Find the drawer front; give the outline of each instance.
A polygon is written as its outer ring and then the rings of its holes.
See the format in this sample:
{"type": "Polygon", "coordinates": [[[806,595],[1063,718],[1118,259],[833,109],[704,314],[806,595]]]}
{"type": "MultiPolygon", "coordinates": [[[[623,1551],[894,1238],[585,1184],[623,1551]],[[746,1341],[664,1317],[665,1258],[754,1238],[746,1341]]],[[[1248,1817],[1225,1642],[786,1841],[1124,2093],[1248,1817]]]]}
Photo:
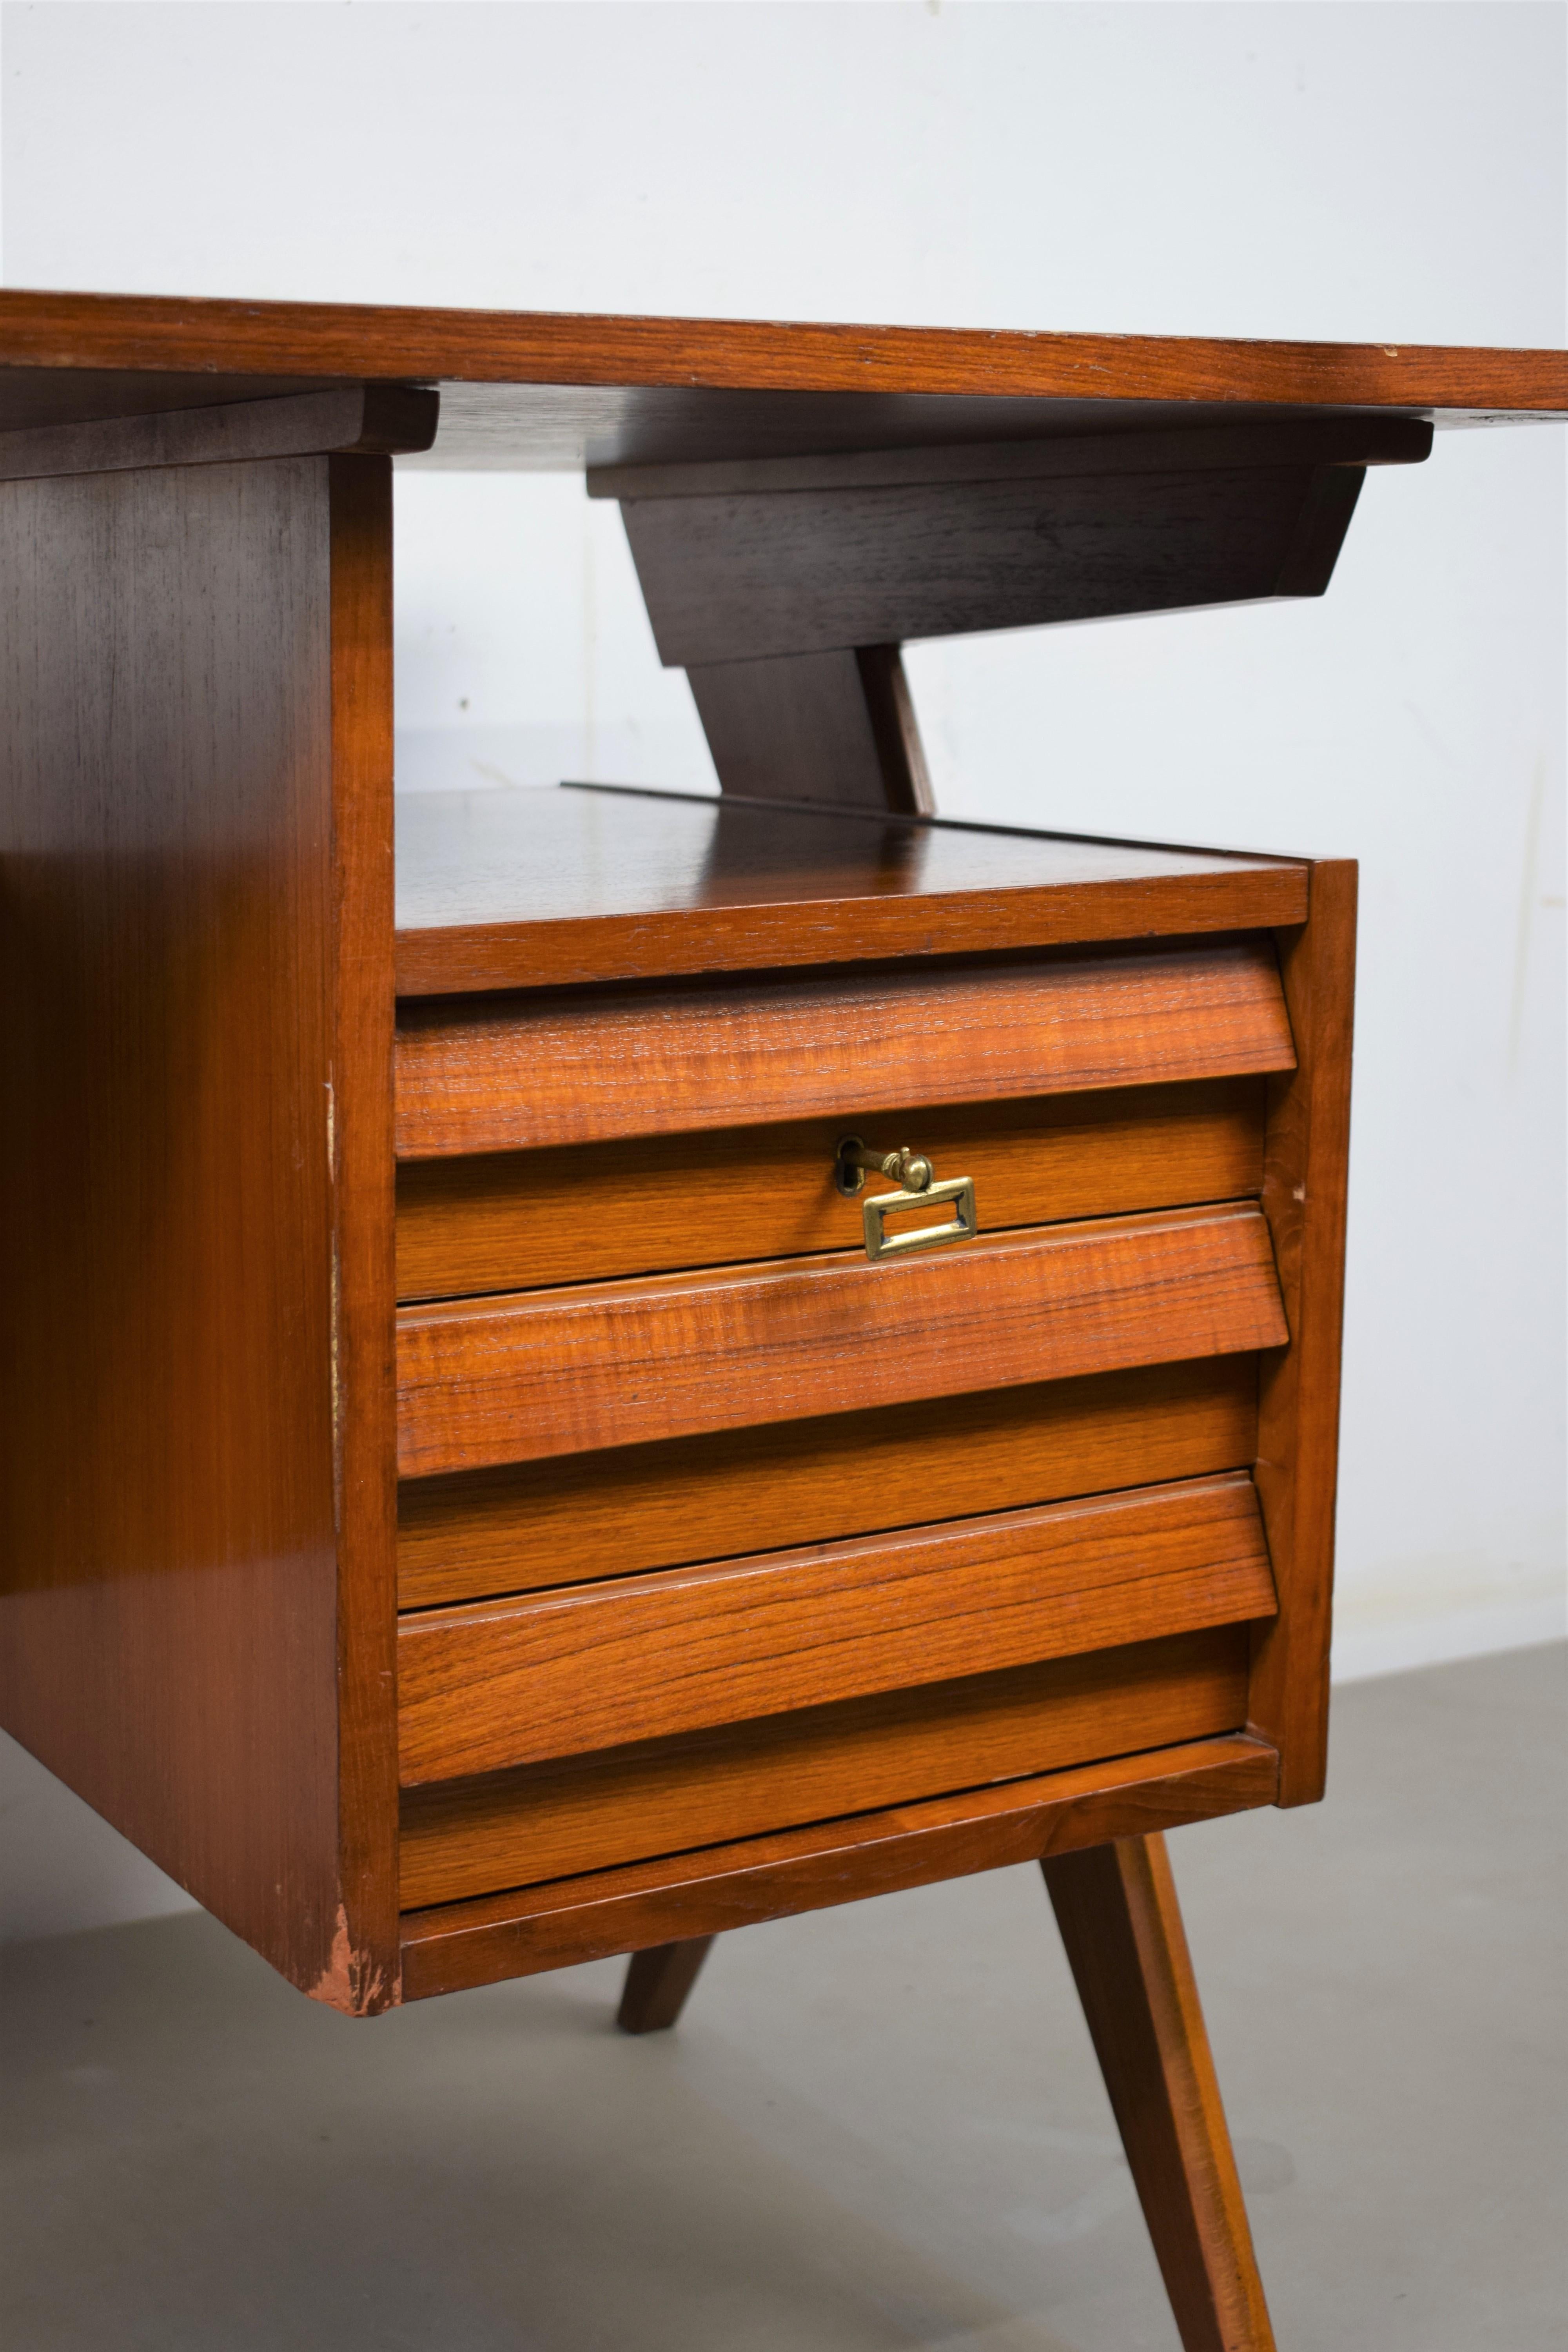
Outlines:
{"type": "Polygon", "coordinates": [[[912,1102],[972,1103],[1292,1068],[1295,1058],[1276,959],[1268,941],[1246,940],[954,969],[942,965],[852,977],[677,989],[413,1003],[400,1007],[395,1059],[396,1152],[405,1160],[506,1151],[895,1110],[912,1102]]]}
{"type": "Polygon", "coordinates": [[[1249,1629],[1237,1624],[731,1725],[468,1780],[406,1788],[402,1798],[401,1903],[410,1909],[967,1789],[1239,1730],[1246,1722],[1249,1629]]]}
{"type": "Polygon", "coordinates": [[[917,1147],[933,1159],[939,1175],[965,1173],[974,1180],[982,1231],[1235,1199],[1260,1191],[1265,1080],[1247,1076],[976,1106],[902,1108],[864,1121],[848,1110],[828,1119],[542,1150],[407,1162],[398,1170],[397,1286],[400,1301],[503,1291],[858,1246],[861,1208],[835,1185],[837,1147],[847,1131],[866,1125],[868,1140],[917,1147]]]}
{"type": "Polygon", "coordinates": [[[879,1266],[840,1256],[401,1309],[398,1320],[399,1471],[410,1477],[813,1415],[848,1398],[863,1407],[1282,1345],[1287,1337],[1268,1229],[1258,1209],[1246,1205],[1045,1228],[879,1266]]]}
{"type": "Polygon", "coordinates": [[[522,1601],[418,1613],[401,1620],[398,1657],[400,1771],[405,1785],[451,1779],[853,1697],[1271,1615],[1276,1601],[1254,1488],[1245,1475],[983,1517],[785,1554],[619,1579],[522,1601]]]}
{"type": "Polygon", "coordinates": [[[401,1485],[399,1499],[399,1606],[409,1609],[605,1578],[1161,1482],[1206,1475],[1251,1465],[1257,1454],[1257,1359],[1241,1355],[1154,1367],[562,1457],[401,1485]]]}

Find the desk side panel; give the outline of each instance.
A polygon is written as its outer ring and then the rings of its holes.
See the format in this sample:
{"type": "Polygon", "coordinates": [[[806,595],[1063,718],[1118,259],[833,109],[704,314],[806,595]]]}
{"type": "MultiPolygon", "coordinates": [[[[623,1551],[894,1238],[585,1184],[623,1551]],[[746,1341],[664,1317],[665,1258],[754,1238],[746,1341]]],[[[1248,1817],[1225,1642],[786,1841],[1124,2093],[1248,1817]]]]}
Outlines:
{"type": "Polygon", "coordinates": [[[0,1368],[0,1718],[40,1759],[294,1982],[345,2007],[353,1937],[339,1865],[338,1625],[334,1509],[332,1078],[336,1017],[330,461],[307,458],[5,484],[0,492],[5,1020],[0,1031],[7,1121],[0,1224],[5,1324],[0,1368]]]}
{"type": "Polygon", "coordinates": [[[1321,1799],[1326,1777],[1350,1121],[1357,879],[1354,861],[1325,859],[1311,868],[1309,922],[1279,937],[1281,971],[1296,1047],[1297,1067],[1270,1076],[1262,1202],[1272,1237],[1290,1345],[1265,1355],[1260,1378],[1258,1457],[1255,1476],[1277,1582],[1279,1616],[1256,1632],[1247,1727],[1280,1752],[1279,1803],[1289,1805],[1321,1799]]]}
{"type": "Polygon", "coordinates": [[[393,1140],[394,950],[392,467],[387,456],[338,454],[327,461],[331,517],[333,872],[333,1387],[336,1444],[339,1838],[345,1928],[334,1944],[334,1975],[312,1987],[320,1997],[357,2014],[378,2011],[397,2000],[400,1963],[396,1864],[398,1794],[395,1729],[396,1436],[395,1373],[395,1213],[393,1140]]]}

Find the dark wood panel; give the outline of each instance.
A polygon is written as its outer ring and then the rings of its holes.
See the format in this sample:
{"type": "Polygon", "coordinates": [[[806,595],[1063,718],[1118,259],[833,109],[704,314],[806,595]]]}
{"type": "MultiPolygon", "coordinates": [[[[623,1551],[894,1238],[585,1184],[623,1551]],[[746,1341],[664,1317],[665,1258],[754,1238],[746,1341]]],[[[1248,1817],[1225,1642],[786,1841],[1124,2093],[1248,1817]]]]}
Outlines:
{"type": "Polygon", "coordinates": [[[358,894],[362,776],[345,786],[346,839],[333,887],[334,570],[325,457],[8,485],[0,489],[0,724],[5,730],[4,1089],[15,1147],[4,1153],[0,1719],[52,1770],[295,1982],[338,2000],[353,1952],[376,1950],[360,1885],[342,1883],[338,1858],[339,1690],[331,1325],[333,1223],[330,1082],[355,1024],[346,937],[368,938],[358,894]]]}
{"type": "Polygon", "coordinates": [[[1352,515],[1361,470],[1296,464],[1210,471],[1100,475],[668,499],[640,498],[622,507],[626,532],[661,661],[679,667],[817,656],[858,646],[1321,593],[1352,515]],[[1299,561],[1304,544],[1313,548],[1313,563],[1299,561]]]}
{"type": "MultiPolygon", "coordinates": [[[[855,656],[880,766],[885,804],[889,811],[927,817],[935,815],[935,793],[900,648],[897,642],[858,646],[855,656]]],[[[733,790],[721,778],[723,790],[733,790]]]]}
{"type": "Polygon", "coordinates": [[[305,394],[202,408],[184,408],[132,417],[0,432],[0,479],[28,478],[144,467],[243,461],[331,452],[389,455],[429,448],[435,438],[439,401],[434,392],[387,385],[347,385],[305,394]]]}
{"type": "MultiPolygon", "coordinates": [[[[458,1296],[854,1246],[862,1233],[859,1198],[842,1195],[834,1180],[842,1121],[819,1121],[536,1152],[404,1163],[397,1178],[397,1293],[405,1300],[458,1296]]],[[[1264,1080],[1239,1078],[959,1108],[905,1108],[880,1115],[871,1144],[912,1145],[932,1158],[940,1176],[963,1172],[974,1178],[982,1231],[1256,1195],[1261,1185],[1264,1080]]]]}
{"type": "Polygon", "coordinates": [[[586,479],[589,497],[627,503],[645,499],[710,499],[1007,483],[1025,490],[1035,482],[1093,476],[1194,473],[1295,465],[1352,467],[1422,462],[1430,455],[1434,435],[1429,421],[1363,410],[1353,415],[1328,414],[1304,419],[1209,423],[1189,429],[1060,433],[1032,441],[1009,438],[923,446],[868,447],[834,453],[701,463],[607,467],[593,469],[586,479]]]}
{"type": "Polygon", "coordinates": [[[14,388],[11,413],[20,422],[146,411],[193,381],[198,401],[293,389],[304,379],[378,377],[509,387],[452,419],[456,462],[563,463],[805,447],[862,447],[943,436],[945,398],[958,410],[947,436],[980,439],[1004,401],[1011,431],[1026,435],[1098,416],[1233,423],[1247,405],[1477,412],[1568,410],[1568,364],[1561,352],[1072,333],[1005,332],[37,292],[9,289],[0,299],[0,359],[26,380],[14,388]],[[778,414],[780,394],[818,399],[795,426],[778,414]],[[915,414],[870,422],[873,403],[903,396],[915,414]],[[626,410],[630,387],[665,391],[659,401],[626,410]],[[95,373],[86,407],[77,376],[95,373]]]}
{"type": "Polygon", "coordinates": [[[1151,1832],[1270,1802],[1277,1784],[1277,1758],[1263,1743],[1234,1735],[1110,1761],[616,1870],[574,1877],[546,1886],[405,1914],[404,1927],[405,1997],[414,1999],[700,1936],[1151,1832]]]}
{"type": "Polygon", "coordinates": [[[1293,1025],[1302,1042],[1300,1069],[1270,1091],[1263,1201],[1269,1220],[1293,1345],[1264,1369],[1260,1390],[1258,1484],[1282,1598],[1279,1632],[1258,1643],[1250,1705],[1252,1720],[1281,1754],[1281,1803],[1312,1802],[1322,1795],[1326,1774],[1353,1004],[1357,871],[1353,861],[1323,861],[1312,866],[1311,915],[1306,928],[1281,940],[1283,969],[1293,1025]]]}
{"type": "Polygon", "coordinates": [[[941,953],[994,952],[1091,941],[1255,929],[1305,919],[1307,871],[1300,862],[1075,838],[847,809],[583,786],[431,793],[401,796],[398,810],[398,990],[405,997],[941,953]]]}
{"type": "Polygon", "coordinates": [[[1246,1629],[1221,1628],[780,1716],[480,1779],[406,1790],[403,1799],[402,1902],[411,1909],[673,1853],[1240,1728],[1245,1712],[1247,1660],[1246,1629]]]}
{"type": "Polygon", "coordinates": [[[396,1065],[397,1151],[406,1160],[576,1143],[829,1116],[858,1132],[873,1116],[916,1102],[973,1102],[1266,1071],[1293,1066],[1294,1053],[1271,946],[1245,940],[1110,954],[1044,957],[1016,964],[924,968],[812,980],[785,978],[707,988],[439,1003],[400,1009],[396,1065]]]}
{"type": "Polygon", "coordinates": [[[828,802],[869,810],[930,814],[935,810],[930,777],[898,646],[878,645],[783,661],[726,662],[693,668],[689,680],[722,792],[786,801],[828,802]]]}
{"type": "Polygon", "coordinates": [[[600,1453],[584,1454],[463,1475],[404,1483],[399,1493],[399,1585],[401,1606],[418,1607],[761,1550],[1249,1465],[1256,1452],[1257,1360],[1237,1356],[935,1400],[600,1453]]]}
{"type": "Polygon", "coordinates": [[[400,1766],[405,1786],[451,1779],[826,1703],[1273,1614],[1274,1591],[1250,1477],[1236,1473],[1225,1478],[1138,1490],[821,1547],[577,1586],[565,1591],[408,1615],[400,1620],[397,1660],[400,1766]]]}
{"type": "Polygon", "coordinates": [[[847,1396],[865,1406],[1282,1345],[1286,1339],[1267,1226],[1256,1208],[1233,1206],[1036,1229],[872,1266],[861,1256],[835,1256],[400,1309],[398,1320],[399,1468],[416,1476],[813,1415],[847,1396]]]}

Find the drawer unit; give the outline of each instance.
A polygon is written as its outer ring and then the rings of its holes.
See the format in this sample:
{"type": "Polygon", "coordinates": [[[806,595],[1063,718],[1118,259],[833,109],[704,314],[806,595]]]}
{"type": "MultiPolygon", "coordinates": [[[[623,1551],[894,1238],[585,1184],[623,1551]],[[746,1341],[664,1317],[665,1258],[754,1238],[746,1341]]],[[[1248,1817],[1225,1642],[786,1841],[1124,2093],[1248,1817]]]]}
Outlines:
{"type": "MultiPolygon", "coordinates": [[[[883,906],[874,959],[815,933],[816,967],[617,972],[549,986],[521,930],[480,955],[466,929],[446,989],[401,1003],[396,1039],[399,1723],[404,1902],[414,1911],[601,1871],[1240,1730],[1256,1637],[1279,1610],[1258,1486],[1259,1381],[1291,1337],[1266,1192],[1272,1097],[1298,1066],[1275,929],[1243,928],[1216,894],[1208,929],[1079,940],[1034,869],[1037,947],[1012,933],[1009,953],[932,955],[931,909],[912,910],[902,962],[883,906]],[[900,1192],[899,1179],[842,1166],[848,1138],[973,1181],[977,1233],[870,1261],[863,1204],[900,1192]]],[[[1298,888],[1302,868],[1236,860],[1237,893],[1298,888]]],[[[896,1213],[900,1234],[952,1219],[910,1194],[896,1213]]],[[[428,930],[410,957],[426,983],[442,973],[428,930]]],[[[553,807],[600,815],[609,795],[562,793],[553,807]]],[[[855,821],[837,820],[847,859],[858,848],[855,821]]],[[[1007,903],[1004,855],[989,903],[1007,903]]]]}

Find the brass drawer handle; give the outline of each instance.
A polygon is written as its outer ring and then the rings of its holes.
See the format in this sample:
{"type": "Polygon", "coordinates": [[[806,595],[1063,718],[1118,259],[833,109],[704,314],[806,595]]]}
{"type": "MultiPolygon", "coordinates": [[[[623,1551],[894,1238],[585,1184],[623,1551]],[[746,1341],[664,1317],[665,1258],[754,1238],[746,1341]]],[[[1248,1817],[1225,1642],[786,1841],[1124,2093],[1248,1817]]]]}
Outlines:
{"type": "Polygon", "coordinates": [[[867,1257],[871,1264],[889,1256],[974,1238],[979,1232],[973,1180],[965,1176],[937,1182],[930,1159],[904,1148],[883,1154],[868,1149],[858,1136],[842,1139],[836,1154],[836,1181],[840,1193],[851,1198],[863,1191],[867,1172],[880,1173],[903,1188],[893,1192],[868,1195],[863,1202],[863,1225],[867,1257]],[[900,1234],[889,1234],[885,1221],[890,1213],[944,1202],[952,1202],[955,1215],[945,1223],[900,1234]]]}

